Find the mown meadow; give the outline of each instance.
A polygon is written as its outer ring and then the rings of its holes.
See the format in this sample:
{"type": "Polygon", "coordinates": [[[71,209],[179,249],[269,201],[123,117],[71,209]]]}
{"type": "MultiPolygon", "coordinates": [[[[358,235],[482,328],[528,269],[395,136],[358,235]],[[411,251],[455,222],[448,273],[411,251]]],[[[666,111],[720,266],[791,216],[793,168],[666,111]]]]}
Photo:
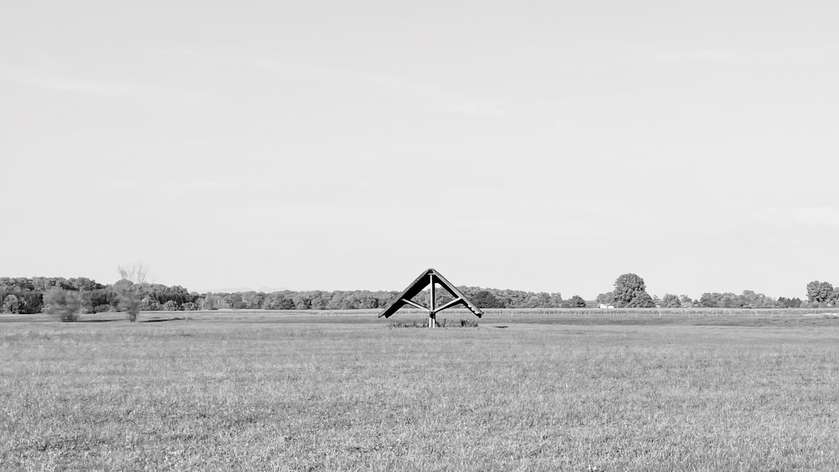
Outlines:
{"type": "MultiPolygon", "coordinates": [[[[830,313],[628,313],[524,313],[493,311],[475,327],[403,329],[370,313],[249,313],[227,312],[141,315],[143,322],[131,324],[117,316],[91,316],[78,323],[60,323],[48,318],[0,317],[0,470],[571,470],[576,471],[671,470],[839,470],[839,318],[830,313]]],[[[467,318],[456,311],[449,319],[467,318]]]]}

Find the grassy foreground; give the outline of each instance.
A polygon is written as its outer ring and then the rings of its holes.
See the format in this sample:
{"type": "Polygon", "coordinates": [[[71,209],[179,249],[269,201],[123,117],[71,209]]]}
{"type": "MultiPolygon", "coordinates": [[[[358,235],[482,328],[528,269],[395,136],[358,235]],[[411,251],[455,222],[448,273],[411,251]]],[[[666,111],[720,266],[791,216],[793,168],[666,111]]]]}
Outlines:
{"type": "Polygon", "coordinates": [[[130,324],[124,321],[68,324],[19,320],[0,324],[0,470],[27,470],[565,470],[588,471],[653,470],[839,470],[839,319],[826,315],[794,315],[795,323],[730,322],[747,316],[734,315],[698,324],[693,314],[680,322],[651,316],[638,323],[539,320],[495,315],[476,328],[418,329],[388,328],[389,322],[347,323],[343,315],[321,315],[311,323],[304,317],[215,313],[186,320],[130,324]]]}

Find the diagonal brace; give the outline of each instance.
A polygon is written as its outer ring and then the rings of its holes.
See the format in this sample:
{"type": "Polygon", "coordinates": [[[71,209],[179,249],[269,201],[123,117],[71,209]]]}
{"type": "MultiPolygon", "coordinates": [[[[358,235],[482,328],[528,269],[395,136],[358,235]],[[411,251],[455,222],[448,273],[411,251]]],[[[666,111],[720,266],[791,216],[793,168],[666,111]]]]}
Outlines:
{"type": "Polygon", "coordinates": [[[426,311],[430,310],[426,307],[420,304],[408,299],[402,299],[403,302],[413,306],[416,308],[426,311]]]}
{"type": "Polygon", "coordinates": [[[464,300],[459,297],[452,300],[440,307],[434,310],[435,314],[458,304],[463,303],[464,300]]]}

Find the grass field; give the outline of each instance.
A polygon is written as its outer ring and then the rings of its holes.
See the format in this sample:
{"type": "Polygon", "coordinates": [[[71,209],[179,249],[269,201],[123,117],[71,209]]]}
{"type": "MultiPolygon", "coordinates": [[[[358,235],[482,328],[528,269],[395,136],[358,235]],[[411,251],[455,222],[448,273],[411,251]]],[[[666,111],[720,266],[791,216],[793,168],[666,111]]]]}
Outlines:
{"type": "Polygon", "coordinates": [[[0,467],[4,470],[493,470],[564,470],[587,471],[656,470],[839,470],[839,317],[829,313],[641,312],[624,314],[568,312],[563,314],[491,312],[478,328],[415,329],[397,328],[369,313],[205,313],[141,314],[146,323],[130,324],[113,315],[98,316],[79,323],[57,323],[46,317],[0,317],[0,467]]]}

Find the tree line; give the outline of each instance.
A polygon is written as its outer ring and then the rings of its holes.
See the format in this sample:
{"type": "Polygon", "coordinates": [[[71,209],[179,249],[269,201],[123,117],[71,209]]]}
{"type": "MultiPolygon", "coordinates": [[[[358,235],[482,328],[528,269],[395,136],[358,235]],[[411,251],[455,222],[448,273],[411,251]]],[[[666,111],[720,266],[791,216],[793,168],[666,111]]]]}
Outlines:
{"type": "MultiPolygon", "coordinates": [[[[332,310],[381,309],[393,302],[400,292],[359,290],[339,291],[291,291],[193,292],[179,285],[170,286],[145,282],[144,274],[121,270],[121,279],[113,284],[102,284],[88,278],[39,277],[27,278],[0,277],[0,312],[22,314],[71,311],[89,313],[123,311],[135,314],[140,311],[184,311],[230,309],[275,310],[332,310]]],[[[830,306],[839,305],[839,288],[828,282],[812,281],[806,285],[807,299],[781,297],[777,299],[748,289],[739,294],[708,292],[696,299],[683,295],[666,294],[661,298],[648,294],[643,278],[633,273],[626,273],[616,279],[611,290],[588,302],[578,295],[565,299],[557,292],[536,292],[464,286],[459,288],[478,306],[484,308],[579,308],[605,306],[619,308],[636,308],[657,307],[668,308],[691,307],[726,308],[786,308],[830,306]]],[[[447,302],[450,298],[442,289],[438,294],[438,305],[447,302]]],[[[425,302],[424,293],[417,296],[419,302],[425,302]]]]}
{"type": "Polygon", "coordinates": [[[808,300],[806,304],[798,297],[789,298],[785,297],[774,298],[751,290],[744,290],[741,294],[712,292],[703,293],[699,298],[693,299],[686,295],[665,294],[662,298],[651,296],[647,293],[644,279],[632,272],[618,277],[614,284],[614,290],[598,295],[595,301],[600,306],[624,308],[650,308],[654,307],[669,308],[790,308],[832,306],[839,304],[839,297],[823,295],[825,293],[836,293],[831,284],[824,282],[812,282],[807,285],[808,300]],[[815,283],[819,290],[810,290],[815,283]]]}
{"type": "MultiPolygon", "coordinates": [[[[2,277],[0,283],[0,313],[29,314],[45,312],[50,304],[49,294],[70,293],[70,297],[78,299],[79,311],[83,313],[126,311],[126,294],[130,293],[138,305],[139,311],[184,311],[230,309],[303,310],[343,310],[384,308],[397,298],[400,291],[370,291],[366,290],[336,291],[294,291],[288,290],[269,292],[254,291],[197,293],[178,285],[170,286],[159,284],[132,281],[124,278],[111,285],[102,284],[87,278],[40,277],[31,278],[16,278],[2,277]]],[[[585,301],[578,295],[565,300],[557,293],[491,289],[476,287],[459,287],[472,300],[484,308],[532,308],[577,307],[585,306],[585,301]]],[[[445,293],[439,293],[437,303],[444,303],[450,299],[445,293]]],[[[425,294],[420,294],[417,298],[422,302],[425,294]]]]}

